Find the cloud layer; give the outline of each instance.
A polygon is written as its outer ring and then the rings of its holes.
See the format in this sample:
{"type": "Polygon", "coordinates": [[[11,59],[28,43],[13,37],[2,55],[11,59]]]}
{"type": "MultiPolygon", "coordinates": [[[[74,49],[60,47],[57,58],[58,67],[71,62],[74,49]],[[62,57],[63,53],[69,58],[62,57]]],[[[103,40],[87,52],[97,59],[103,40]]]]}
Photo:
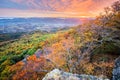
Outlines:
{"type": "Polygon", "coordinates": [[[0,12],[1,10],[0,14],[1,18],[3,16],[24,16],[22,17],[26,16],[35,17],[39,16],[37,17],[43,17],[41,16],[46,17],[71,17],[90,16],[94,17],[94,16],[98,15],[99,12],[103,11],[103,8],[107,6],[111,5],[112,1],[113,2],[117,0],[1,0],[0,3],[0,12]],[[7,13],[8,12],[10,13],[7,13]]]}

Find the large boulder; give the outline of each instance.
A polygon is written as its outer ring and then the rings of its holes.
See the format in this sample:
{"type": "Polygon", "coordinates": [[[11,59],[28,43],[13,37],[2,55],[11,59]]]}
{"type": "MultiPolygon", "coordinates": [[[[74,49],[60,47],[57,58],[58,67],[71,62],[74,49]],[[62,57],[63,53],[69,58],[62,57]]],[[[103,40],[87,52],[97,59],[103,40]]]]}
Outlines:
{"type": "Polygon", "coordinates": [[[115,61],[115,65],[113,71],[113,80],[120,80],[120,57],[118,57],[115,61]]]}
{"type": "Polygon", "coordinates": [[[108,80],[110,79],[105,79],[101,77],[98,77],[90,75],[86,75],[82,74],[83,75],[74,74],[66,72],[61,71],[58,69],[54,69],[54,70],[46,74],[46,76],[41,80],[108,80]]]}

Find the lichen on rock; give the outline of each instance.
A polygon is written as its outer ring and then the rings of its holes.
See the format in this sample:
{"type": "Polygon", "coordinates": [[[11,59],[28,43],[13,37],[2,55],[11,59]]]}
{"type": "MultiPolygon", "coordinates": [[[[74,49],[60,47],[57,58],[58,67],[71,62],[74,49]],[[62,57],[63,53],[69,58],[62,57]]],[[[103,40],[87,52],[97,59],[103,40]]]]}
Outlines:
{"type": "Polygon", "coordinates": [[[108,80],[110,79],[105,79],[103,78],[90,75],[81,74],[83,75],[74,74],[66,72],[64,72],[58,69],[54,69],[54,70],[46,74],[46,76],[41,80],[108,80]]]}

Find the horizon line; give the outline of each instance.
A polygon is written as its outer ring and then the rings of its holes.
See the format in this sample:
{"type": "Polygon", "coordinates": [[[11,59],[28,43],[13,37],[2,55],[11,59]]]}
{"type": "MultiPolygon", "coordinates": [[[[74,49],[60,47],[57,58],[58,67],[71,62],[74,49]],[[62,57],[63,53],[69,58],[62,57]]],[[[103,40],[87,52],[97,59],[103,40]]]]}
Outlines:
{"type": "Polygon", "coordinates": [[[0,16],[0,18],[97,18],[95,17],[89,16],[85,16],[73,17],[51,17],[53,16],[49,17],[48,16],[44,17],[46,16],[42,17],[38,17],[34,16],[33,17],[27,16],[28,17],[24,16],[18,16],[14,17],[10,16],[12,17],[8,16],[10,17],[4,16],[0,16]]]}

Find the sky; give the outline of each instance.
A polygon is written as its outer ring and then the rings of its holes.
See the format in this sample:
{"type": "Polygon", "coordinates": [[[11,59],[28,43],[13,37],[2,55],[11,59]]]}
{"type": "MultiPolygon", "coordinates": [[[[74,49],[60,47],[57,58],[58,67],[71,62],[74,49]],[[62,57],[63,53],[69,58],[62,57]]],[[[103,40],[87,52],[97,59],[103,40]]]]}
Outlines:
{"type": "Polygon", "coordinates": [[[99,13],[103,12],[104,7],[110,6],[114,1],[118,1],[116,0],[0,0],[0,17],[94,17],[98,15],[99,15],[99,13]]]}

